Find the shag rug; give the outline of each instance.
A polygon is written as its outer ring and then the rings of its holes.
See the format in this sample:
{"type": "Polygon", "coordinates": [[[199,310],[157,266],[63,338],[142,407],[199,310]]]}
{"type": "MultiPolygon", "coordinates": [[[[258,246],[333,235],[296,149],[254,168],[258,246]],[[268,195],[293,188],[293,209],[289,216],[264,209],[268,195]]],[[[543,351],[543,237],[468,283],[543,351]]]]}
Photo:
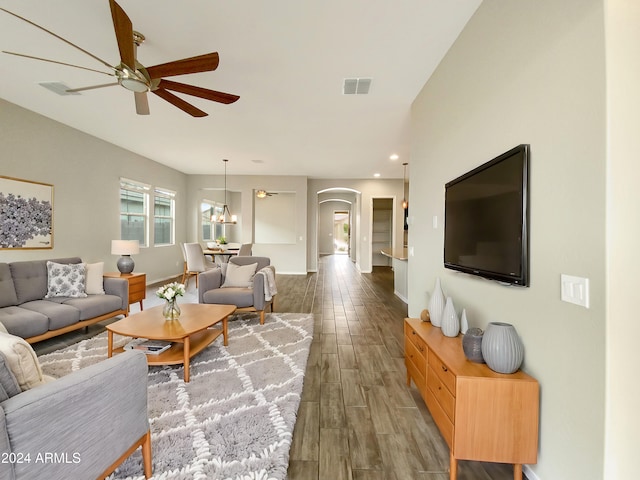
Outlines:
{"type": "MultiPolygon", "coordinates": [[[[148,410],[152,435],[153,479],[286,479],[292,436],[303,385],[303,379],[313,333],[313,314],[273,313],[266,315],[265,325],[260,326],[257,314],[236,315],[229,322],[229,345],[225,348],[221,337],[191,360],[190,383],[183,382],[183,366],[149,367],[148,384],[148,410]]],[[[107,355],[107,332],[61,350],[39,357],[44,373],[59,377],[105,359],[107,355]]],[[[139,449],[114,472],[110,479],[143,479],[142,461],[139,449]]],[[[122,346],[130,338],[114,335],[114,346],[122,346]]]]}

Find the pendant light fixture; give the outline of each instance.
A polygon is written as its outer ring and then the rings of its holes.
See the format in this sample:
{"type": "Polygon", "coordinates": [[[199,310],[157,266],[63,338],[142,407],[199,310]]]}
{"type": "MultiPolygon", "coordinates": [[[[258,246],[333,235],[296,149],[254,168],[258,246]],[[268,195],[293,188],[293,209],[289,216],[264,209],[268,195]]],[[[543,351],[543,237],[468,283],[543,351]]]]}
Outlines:
{"type": "Polygon", "coordinates": [[[212,217],[212,220],[217,223],[226,224],[237,224],[237,216],[230,213],[227,203],[227,165],[228,159],[223,159],[225,167],[224,180],[224,202],[223,209],[220,215],[212,217]]]}
{"type": "Polygon", "coordinates": [[[404,196],[402,204],[402,208],[406,210],[408,207],[408,202],[406,190],[407,181],[406,176],[406,170],[408,163],[406,162],[402,164],[404,169],[403,174],[403,196],[404,196]]]}

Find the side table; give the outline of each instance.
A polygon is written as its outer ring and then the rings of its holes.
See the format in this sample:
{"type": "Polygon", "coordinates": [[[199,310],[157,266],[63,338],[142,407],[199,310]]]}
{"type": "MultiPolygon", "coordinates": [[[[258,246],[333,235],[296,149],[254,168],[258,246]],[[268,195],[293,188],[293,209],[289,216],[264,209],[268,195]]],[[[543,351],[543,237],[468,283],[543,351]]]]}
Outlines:
{"type": "Polygon", "coordinates": [[[143,309],[143,301],[146,297],[146,273],[137,273],[137,272],[126,274],[122,274],[118,272],[111,272],[103,274],[104,277],[119,278],[123,278],[127,279],[129,284],[128,288],[129,292],[129,297],[128,299],[129,305],[139,302],[141,312],[143,309]]]}

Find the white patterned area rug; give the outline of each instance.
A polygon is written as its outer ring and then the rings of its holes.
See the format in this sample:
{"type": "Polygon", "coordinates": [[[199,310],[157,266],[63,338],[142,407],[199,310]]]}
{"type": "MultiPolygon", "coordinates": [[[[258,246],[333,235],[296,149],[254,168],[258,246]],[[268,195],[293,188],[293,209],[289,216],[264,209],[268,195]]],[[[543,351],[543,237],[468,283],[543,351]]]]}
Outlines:
{"type": "MultiPolygon", "coordinates": [[[[191,360],[191,382],[184,383],[182,366],[150,367],[148,381],[148,409],[152,435],[153,479],[286,479],[292,436],[303,385],[303,379],[313,333],[313,314],[275,313],[266,315],[265,325],[260,325],[257,315],[237,315],[229,323],[229,346],[223,347],[221,337],[191,360]]],[[[58,377],[105,359],[107,355],[106,332],[67,348],[39,357],[44,373],[58,377]]],[[[141,454],[139,449],[120,466],[109,479],[143,479],[141,454]]],[[[120,346],[130,339],[114,335],[114,343],[120,346]]]]}

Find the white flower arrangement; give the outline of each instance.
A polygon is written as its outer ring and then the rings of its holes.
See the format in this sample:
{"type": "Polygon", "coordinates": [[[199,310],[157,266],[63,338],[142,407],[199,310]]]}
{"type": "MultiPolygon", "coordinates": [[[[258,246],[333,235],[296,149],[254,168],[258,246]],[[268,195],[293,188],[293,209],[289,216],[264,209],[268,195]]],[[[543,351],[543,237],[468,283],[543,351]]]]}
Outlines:
{"type": "Polygon", "coordinates": [[[160,298],[170,301],[174,300],[178,296],[183,296],[185,293],[185,285],[174,281],[173,283],[168,284],[161,287],[157,290],[156,295],[160,298]]]}

